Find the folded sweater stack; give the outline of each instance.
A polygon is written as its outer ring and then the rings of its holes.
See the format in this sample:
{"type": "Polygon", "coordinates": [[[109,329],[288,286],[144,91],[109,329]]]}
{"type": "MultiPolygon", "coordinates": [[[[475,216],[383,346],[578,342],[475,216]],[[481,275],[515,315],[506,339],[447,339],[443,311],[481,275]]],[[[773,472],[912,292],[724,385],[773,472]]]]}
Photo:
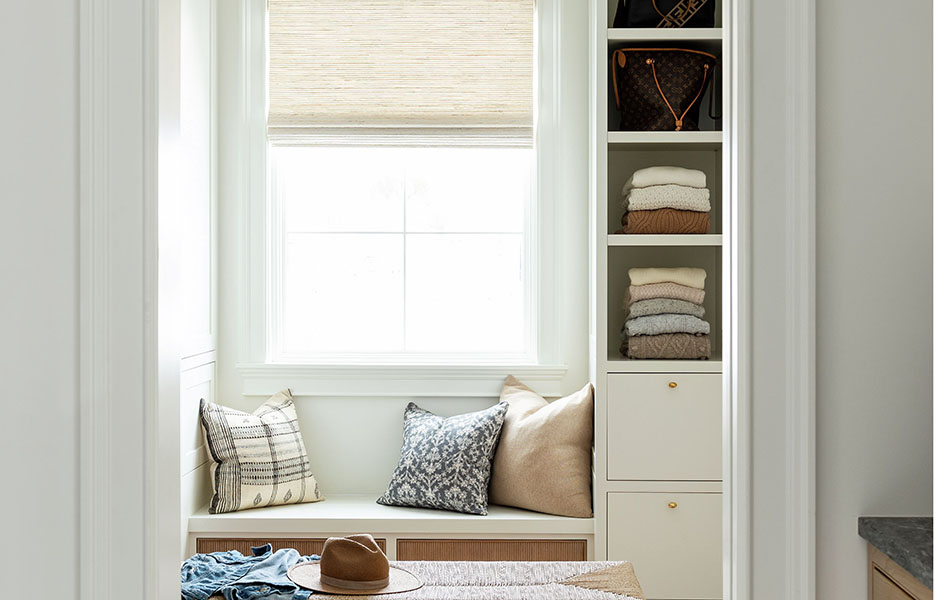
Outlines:
{"type": "Polygon", "coordinates": [[[622,228],[619,233],[632,234],[706,234],[709,230],[710,193],[706,185],[706,175],[701,171],[669,166],[656,166],[638,170],[625,183],[622,191],[625,213],[622,218],[622,228]]]}
{"type": "Polygon", "coordinates": [[[700,268],[633,268],[628,271],[630,286],[626,292],[625,306],[628,313],[624,328],[624,341],[621,348],[622,353],[632,359],[709,359],[711,352],[709,338],[710,324],[703,319],[705,310],[702,304],[705,297],[704,287],[706,275],[705,270],[700,268]]]}

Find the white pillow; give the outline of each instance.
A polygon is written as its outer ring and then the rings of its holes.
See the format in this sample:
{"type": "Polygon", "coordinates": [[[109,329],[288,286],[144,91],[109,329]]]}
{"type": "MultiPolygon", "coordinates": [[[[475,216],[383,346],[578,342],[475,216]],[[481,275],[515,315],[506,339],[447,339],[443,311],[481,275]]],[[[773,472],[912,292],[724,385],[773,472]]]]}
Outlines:
{"type": "Polygon", "coordinates": [[[200,400],[200,419],[205,431],[210,453],[215,463],[212,467],[212,482],[214,490],[209,512],[214,514],[275,505],[320,501],[324,499],[312,473],[309,459],[300,432],[292,396],[288,389],[274,395],[251,414],[200,400]]]}

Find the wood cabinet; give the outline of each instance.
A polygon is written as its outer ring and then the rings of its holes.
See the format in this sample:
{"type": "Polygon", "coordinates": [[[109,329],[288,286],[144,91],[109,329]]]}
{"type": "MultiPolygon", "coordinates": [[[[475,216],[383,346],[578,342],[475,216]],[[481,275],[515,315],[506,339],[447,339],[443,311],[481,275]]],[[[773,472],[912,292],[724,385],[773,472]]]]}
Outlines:
{"type": "Polygon", "coordinates": [[[869,544],[868,549],[868,600],[933,600],[933,592],[897,563],[869,544]]]}

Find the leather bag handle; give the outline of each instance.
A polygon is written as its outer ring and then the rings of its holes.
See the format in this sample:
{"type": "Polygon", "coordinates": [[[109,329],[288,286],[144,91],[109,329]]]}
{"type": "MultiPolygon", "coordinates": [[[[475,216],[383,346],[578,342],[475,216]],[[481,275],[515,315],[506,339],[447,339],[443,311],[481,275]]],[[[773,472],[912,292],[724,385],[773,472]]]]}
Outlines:
{"type": "Polygon", "coordinates": [[[675,121],[675,131],[682,131],[683,118],[704,93],[709,75],[710,67],[708,63],[704,65],[704,72],[703,81],[700,86],[700,90],[683,112],[678,116],[668,101],[658,79],[655,66],[655,60],[652,58],[646,58],[646,64],[650,65],[657,88],[664,102],[674,117],[675,121]]]}
{"type": "MultiPolygon", "coordinates": [[[[713,55],[707,52],[693,49],[673,48],[622,48],[614,50],[611,59],[611,73],[616,107],[620,109],[620,101],[616,70],[619,62],[620,68],[625,68],[627,59],[624,51],[636,52],[651,51],[667,51],[672,50],[700,54],[709,57],[713,61],[713,70],[718,63],[718,59],[713,55]]],[[[701,97],[705,90],[706,80],[709,74],[709,67],[706,63],[704,70],[704,81],[700,88],[700,92],[683,114],[685,115],[695,102],[701,97]]],[[[657,86],[664,101],[668,107],[670,106],[657,80],[654,66],[654,75],[657,86]]],[[[712,113],[712,99],[710,99],[709,114],[710,118],[717,120],[722,118],[722,115],[715,117],[712,113]]],[[[671,112],[673,112],[674,118],[681,122],[681,119],[677,118],[675,112],[670,108],[671,112]]]]}

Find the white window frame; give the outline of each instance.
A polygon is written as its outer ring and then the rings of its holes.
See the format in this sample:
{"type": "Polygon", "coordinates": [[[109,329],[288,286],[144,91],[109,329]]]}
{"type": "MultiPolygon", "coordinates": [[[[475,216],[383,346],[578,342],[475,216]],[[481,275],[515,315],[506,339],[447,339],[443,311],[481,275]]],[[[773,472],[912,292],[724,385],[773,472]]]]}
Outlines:
{"type": "MultiPolygon", "coordinates": [[[[243,394],[266,395],[281,387],[290,387],[297,395],[496,396],[503,378],[511,373],[546,396],[558,396],[570,369],[578,381],[588,380],[586,359],[572,359],[564,349],[578,341],[565,339],[564,328],[558,326],[567,284],[587,287],[586,255],[570,262],[582,265],[563,272],[558,236],[569,228],[559,217],[566,202],[588,202],[571,190],[586,189],[586,172],[563,168],[561,147],[586,147],[587,105],[574,103],[568,109],[562,99],[566,78],[562,74],[572,60],[586,65],[588,55],[569,56],[560,49],[569,34],[587,30],[588,23],[575,23],[572,32],[561,31],[567,9],[561,0],[536,0],[536,94],[535,135],[536,171],[535,218],[526,224],[526,262],[535,264],[534,300],[536,317],[527,323],[536,341],[536,360],[518,363],[414,364],[403,361],[380,365],[360,362],[282,363],[270,361],[267,355],[268,329],[272,324],[273,298],[268,298],[268,252],[274,252],[274,236],[268,235],[271,219],[266,198],[270,179],[266,169],[268,139],[266,124],[266,0],[247,0],[244,4],[243,58],[244,190],[242,197],[243,297],[238,311],[246,330],[240,330],[237,369],[243,381],[243,394]]],[[[573,222],[568,230],[584,236],[586,224],[573,222]]]]}

